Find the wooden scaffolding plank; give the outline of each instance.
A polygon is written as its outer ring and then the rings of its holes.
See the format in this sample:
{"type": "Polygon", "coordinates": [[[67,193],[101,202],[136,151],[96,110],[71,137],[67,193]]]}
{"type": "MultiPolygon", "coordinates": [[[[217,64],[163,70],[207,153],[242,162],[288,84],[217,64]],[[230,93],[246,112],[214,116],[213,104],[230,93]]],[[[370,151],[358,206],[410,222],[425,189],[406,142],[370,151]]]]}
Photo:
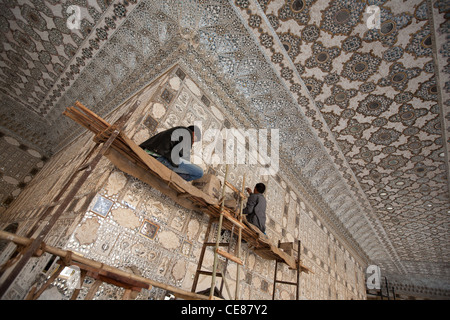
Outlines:
{"type": "Polygon", "coordinates": [[[152,289],[147,282],[141,281],[135,278],[126,277],[122,274],[117,274],[113,272],[107,270],[99,269],[76,261],[72,261],[71,265],[78,266],[82,270],[86,271],[88,276],[102,281],[111,284],[135,291],[141,291],[141,289],[152,289]]]}
{"type": "MultiPolygon", "coordinates": [[[[109,279],[120,279],[120,281],[137,284],[142,287],[146,286],[147,290],[154,286],[166,290],[175,294],[179,294],[196,300],[208,300],[208,296],[201,295],[183,290],[182,289],[137,275],[119,269],[81,256],[71,251],[61,249],[48,245],[44,245],[42,249],[46,252],[61,257],[63,261],[69,259],[71,264],[77,263],[89,268],[94,271],[104,275],[109,279]]],[[[3,231],[0,231],[0,239],[8,240],[20,245],[27,246],[32,243],[32,239],[27,238],[3,231]]],[[[102,281],[106,278],[103,278],[102,281]]]]}

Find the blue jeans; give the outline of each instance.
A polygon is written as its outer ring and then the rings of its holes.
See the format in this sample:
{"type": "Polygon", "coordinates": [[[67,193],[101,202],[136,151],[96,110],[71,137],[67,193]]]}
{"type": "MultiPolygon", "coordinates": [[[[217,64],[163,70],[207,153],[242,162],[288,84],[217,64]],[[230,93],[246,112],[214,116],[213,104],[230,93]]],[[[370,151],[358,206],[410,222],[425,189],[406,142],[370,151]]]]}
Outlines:
{"type": "Polygon", "coordinates": [[[169,161],[164,157],[160,156],[162,157],[157,157],[156,159],[163,164],[168,168],[175,172],[183,178],[184,180],[189,181],[200,179],[203,175],[203,170],[198,166],[187,161],[183,159],[179,159],[182,161],[178,167],[173,167],[169,161]]]}

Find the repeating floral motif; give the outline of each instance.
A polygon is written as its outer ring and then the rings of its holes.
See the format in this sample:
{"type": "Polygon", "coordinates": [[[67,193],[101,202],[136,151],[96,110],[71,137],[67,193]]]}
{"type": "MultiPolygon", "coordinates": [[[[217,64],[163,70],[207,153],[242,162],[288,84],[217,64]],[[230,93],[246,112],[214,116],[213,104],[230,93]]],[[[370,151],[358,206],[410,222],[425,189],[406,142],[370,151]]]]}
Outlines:
{"type": "MultiPolygon", "coordinates": [[[[11,43],[10,38],[14,39],[13,45],[5,52],[8,58],[13,63],[8,66],[3,66],[1,70],[5,77],[2,83],[2,91],[12,95],[24,105],[32,109],[43,117],[51,110],[50,103],[54,103],[57,97],[61,96],[61,90],[69,85],[71,77],[78,73],[85,60],[91,58],[99,42],[106,40],[106,31],[110,27],[98,28],[96,32],[97,37],[89,39],[89,46],[81,48],[83,41],[87,41],[92,30],[108,7],[106,3],[101,2],[95,6],[76,2],[66,2],[60,5],[42,2],[19,5],[11,1],[5,1],[2,6],[2,20],[6,29],[17,21],[17,28],[11,28],[3,35],[1,40],[4,44],[11,43]],[[66,12],[71,4],[78,5],[89,18],[81,20],[81,26],[79,32],[72,32],[67,26],[66,21],[69,16],[66,12]],[[77,63],[72,65],[67,73],[63,74],[72,59],[77,59],[77,63]],[[81,56],[75,57],[78,50],[82,51],[81,56]],[[43,17],[52,17],[50,23],[43,17]],[[45,100],[47,96],[51,97],[46,104],[45,100]],[[50,93],[53,87],[57,89],[50,93]],[[29,68],[29,73],[25,70],[29,68]],[[21,74],[20,78],[16,74],[21,74]],[[11,68],[16,69],[12,72],[11,68]]],[[[121,4],[115,6],[113,20],[124,18],[125,7],[121,4]]]]}
{"type": "MultiPolygon", "coordinates": [[[[363,15],[364,6],[360,1],[335,2],[328,4],[316,2],[309,7],[309,13],[321,7],[323,19],[316,21],[311,20],[298,22],[296,33],[301,33],[304,41],[303,48],[308,44],[310,56],[299,56],[293,61],[306,87],[336,139],[350,166],[358,177],[358,183],[375,209],[388,215],[377,216],[384,225],[389,225],[389,212],[395,208],[395,214],[402,219],[404,210],[423,212],[448,212],[448,201],[444,200],[447,189],[444,184],[425,195],[410,197],[407,190],[419,195],[432,180],[439,185],[447,169],[444,160],[445,151],[440,137],[443,133],[439,119],[431,110],[437,110],[438,88],[433,72],[432,37],[430,31],[426,2],[411,1],[412,8],[416,8],[413,17],[410,13],[392,14],[393,10],[382,3],[372,3],[381,7],[381,30],[361,28],[364,21],[358,14],[363,15]],[[322,68],[314,57],[319,53],[317,48],[323,49],[323,42],[330,46],[333,42],[321,40],[325,32],[337,37],[343,35],[341,49],[349,54],[344,60],[337,55],[329,68],[322,68]],[[432,153],[437,161],[431,167],[424,165],[425,158],[432,153]],[[350,94],[347,84],[357,83],[359,90],[350,94]],[[420,65],[406,61],[412,61],[418,57],[426,57],[420,65]],[[396,178],[403,174],[416,183],[411,183],[396,178]],[[384,93],[389,89],[393,90],[393,95],[384,93]],[[354,10],[347,10],[350,2],[354,10]],[[343,108],[339,113],[335,106],[343,108]],[[316,84],[321,83],[320,92],[316,84]]],[[[404,269],[402,259],[408,260],[408,254],[419,254],[417,249],[405,246],[399,238],[404,235],[398,228],[387,237],[396,243],[389,252],[402,257],[394,264],[398,270],[392,273],[402,274],[404,269]]],[[[278,34],[289,21],[292,30],[292,20],[286,20],[286,6],[283,7],[283,19],[276,19],[277,7],[273,2],[271,7],[266,2],[262,7],[265,14],[272,17],[274,31],[278,34]]],[[[421,230],[432,228],[425,219],[415,224],[418,239],[421,230]]],[[[312,116],[311,126],[317,129],[321,138],[324,130],[319,121],[312,116]]],[[[313,115],[306,102],[302,102],[306,115],[313,115]]],[[[291,92],[299,92],[291,80],[291,92]]],[[[441,256],[434,255],[433,261],[439,263],[441,256]]],[[[273,54],[278,54],[275,43],[271,49],[273,54]]],[[[431,247],[432,238],[438,241],[432,233],[428,241],[431,247]]],[[[286,63],[278,58],[276,64],[286,63]]],[[[329,61],[324,53],[322,61],[329,61]]],[[[335,163],[346,163],[336,158],[335,163]]],[[[324,146],[331,145],[325,139],[324,146]]]]}
{"type": "MultiPolygon", "coordinates": [[[[0,21],[2,54],[0,89],[3,98],[1,125],[53,153],[74,139],[81,131],[59,115],[61,111],[75,100],[80,100],[104,115],[176,62],[186,63],[197,75],[201,85],[211,89],[217,100],[228,106],[234,119],[246,126],[278,128],[283,139],[282,157],[286,160],[286,175],[291,174],[293,184],[322,209],[321,219],[339,230],[356,256],[366,256],[399,279],[419,268],[424,274],[447,275],[441,264],[448,263],[448,253],[440,249],[446,247],[445,228],[449,209],[446,152],[449,115],[448,46],[443,40],[449,30],[446,1],[434,1],[430,9],[427,1],[411,0],[404,2],[404,13],[390,2],[347,0],[343,1],[305,0],[276,1],[262,0],[169,2],[151,1],[69,1],[59,4],[53,1],[34,1],[24,4],[5,0],[1,5],[0,21]],[[67,30],[65,11],[70,4],[82,6],[84,16],[79,31],[67,30]],[[369,3],[381,7],[381,30],[367,30],[365,8],[369,3]]],[[[154,119],[147,118],[147,126],[156,127],[154,119]]]]}
{"type": "Polygon", "coordinates": [[[364,5],[362,2],[358,2],[345,0],[343,1],[332,1],[323,11],[320,29],[328,32],[332,34],[349,34],[354,26],[361,22],[361,16],[364,11],[364,5]]]}
{"type": "Polygon", "coordinates": [[[390,67],[390,71],[387,77],[385,77],[379,80],[378,84],[383,87],[386,86],[391,86],[398,91],[404,91],[406,88],[409,81],[413,78],[417,77],[422,71],[421,69],[416,67],[407,69],[400,63],[395,63],[390,67]]]}
{"type": "Polygon", "coordinates": [[[397,38],[399,33],[401,29],[406,27],[411,23],[412,17],[409,13],[405,13],[395,16],[387,9],[381,6],[380,11],[380,29],[371,29],[366,32],[363,38],[364,41],[370,42],[374,41],[378,41],[384,45],[391,47],[397,42],[397,38]]]}
{"type": "Polygon", "coordinates": [[[332,64],[333,59],[340,55],[340,49],[337,47],[329,48],[325,48],[320,42],[316,42],[313,46],[313,56],[306,60],[306,66],[309,68],[319,67],[321,70],[326,72],[331,70],[332,64]]]}

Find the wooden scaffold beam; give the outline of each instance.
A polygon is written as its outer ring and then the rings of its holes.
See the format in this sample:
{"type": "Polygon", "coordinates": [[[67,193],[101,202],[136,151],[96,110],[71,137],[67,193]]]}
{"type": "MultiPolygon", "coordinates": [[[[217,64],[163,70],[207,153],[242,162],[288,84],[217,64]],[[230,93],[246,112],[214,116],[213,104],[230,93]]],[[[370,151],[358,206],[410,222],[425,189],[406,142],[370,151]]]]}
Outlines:
{"type": "MultiPolygon", "coordinates": [[[[127,272],[119,269],[82,256],[71,251],[62,249],[47,245],[42,242],[40,248],[40,254],[46,252],[54,255],[60,257],[63,262],[55,273],[54,279],[62,271],[62,267],[72,265],[79,267],[81,271],[88,271],[87,276],[91,276],[102,281],[133,290],[138,291],[141,287],[149,290],[153,287],[161,288],[173,294],[178,297],[183,298],[197,300],[209,300],[208,296],[198,294],[176,287],[140,276],[133,273],[127,272]]],[[[25,247],[30,245],[34,240],[9,233],[4,231],[0,231],[0,239],[8,240],[25,247]]]]}

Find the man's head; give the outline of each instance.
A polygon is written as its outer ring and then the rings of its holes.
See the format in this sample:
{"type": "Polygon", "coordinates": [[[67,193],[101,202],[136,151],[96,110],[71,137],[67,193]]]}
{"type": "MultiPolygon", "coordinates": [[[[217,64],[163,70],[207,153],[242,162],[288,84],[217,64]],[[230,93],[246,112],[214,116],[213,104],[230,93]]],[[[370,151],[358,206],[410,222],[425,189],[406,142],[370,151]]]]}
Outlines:
{"type": "Polygon", "coordinates": [[[201,132],[199,127],[195,125],[192,125],[187,128],[192,132],[193,132],[193,141],[191,142],[199,141],[201,138],[201,132]]]}
{"type": "Polygon", "coordinates": [[[255,193],[259,193],[261,194],[265,192],[266,186],[262,183],[258,183],[255,185],[254,192],[255,193]]]}

